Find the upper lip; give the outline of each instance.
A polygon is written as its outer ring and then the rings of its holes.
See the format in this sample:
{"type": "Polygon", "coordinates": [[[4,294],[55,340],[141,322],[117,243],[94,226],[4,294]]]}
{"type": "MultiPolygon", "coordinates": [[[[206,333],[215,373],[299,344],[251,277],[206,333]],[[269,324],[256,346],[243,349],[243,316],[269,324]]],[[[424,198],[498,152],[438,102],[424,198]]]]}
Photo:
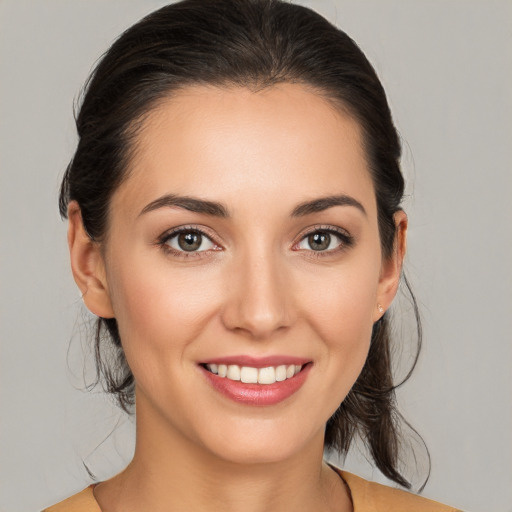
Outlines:
{"type": "Polygon", "coordinates": [[[201,364],[215,364],[234,365],[257,368],[274,367],[284,365],[303,365],[311,361],[311,360],[302,357],[283,355],[272,355],[261,357],[257,357],[245,355],[236,355],[231,356],[212,358],[201,362],[201,364]]]}

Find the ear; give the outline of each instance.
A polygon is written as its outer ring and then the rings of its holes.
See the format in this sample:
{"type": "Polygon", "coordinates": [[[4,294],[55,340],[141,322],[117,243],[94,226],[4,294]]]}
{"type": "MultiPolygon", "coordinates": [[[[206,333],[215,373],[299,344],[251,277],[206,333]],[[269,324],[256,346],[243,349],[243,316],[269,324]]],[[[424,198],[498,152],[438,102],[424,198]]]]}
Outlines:
{"type": "Polygon", "coordinates": [[[106,276],[104,261],[98,242],[93,241],[84,229],[80,208],[76,201],[71,201],[68,207],[68,244],[70,255],[72,271],[75,281],[82,293],[82,299],[89,310],[94,314],[103,318],[114,318],[114,314],[110,298],[106,276]]]}
{"type": "Polygon", "coordinates": [[[399,284],[404,258],[406,253],[408,220],[405,212],[400,210],[395,213],[394,218],[396,229],[393,251],[389,258],[383,260],[380,274],[377,296],[377,303],[375,309],[374,321],[378,320],[390,306],[397,292],[399,284]]]}

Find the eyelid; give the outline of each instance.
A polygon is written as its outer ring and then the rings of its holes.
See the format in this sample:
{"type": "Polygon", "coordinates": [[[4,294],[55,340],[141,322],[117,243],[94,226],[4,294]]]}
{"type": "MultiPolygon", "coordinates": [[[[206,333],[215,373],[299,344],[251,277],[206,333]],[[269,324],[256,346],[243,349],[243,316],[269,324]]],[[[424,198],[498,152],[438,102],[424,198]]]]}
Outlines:
{"type": "Polygon", "coordinates": [[[218,237],[208,228],[204,226],[192,225],[182,225],[170,229],[166,231],[157,238],[156,245],[162,246],[162,249],[179,257],[201,257],[212,251],[218,251],[223,249],[223,247],[217,240],[218,237]],[[210,241],[215,247],[213,248],[201,251],[190,251],[190,252],[178,250],[170,246],[167,242],[172,238],[182,233],[188,233],[190,232],[199,233],[210,241]]]}
{"type": "Polygon", "coordinates": [[[309,252],[314,252],[316,256],[321,256],[323,254],[331,254],[351,247],[355,242],[355,238],[347,230],[337,226],[329,225],[315,225],[308,228],[300,234],[297,241],[292,245],[292,250],[305,250],[309,252]],[[298,245],[308,237],[317,232],[323,232],[336,235],[340,240],[340,244],[337,248],[323,251],[318,251],[303,249],[299,249],[298,245]]]}

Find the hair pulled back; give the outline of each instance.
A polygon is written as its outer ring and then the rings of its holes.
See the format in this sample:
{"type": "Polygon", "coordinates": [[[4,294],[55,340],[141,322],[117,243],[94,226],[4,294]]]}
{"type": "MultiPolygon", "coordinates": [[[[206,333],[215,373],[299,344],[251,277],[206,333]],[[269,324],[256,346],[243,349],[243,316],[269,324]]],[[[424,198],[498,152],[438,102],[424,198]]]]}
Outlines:
{"type": "MultiPolygon", "coordinates": [[[[75,154],[64,175],[59,202],[61,216],[66,217],[68,203],[75,199],[80,207],[85,230],[92,240],[101,242],[108,228],[110,198],[127,175],[135,137],[144,118],[162,100],[189,85],[241,86],[257,90],[281,83],[298,83],[310,87],[357,120],[362,129],[365,152],[375,191],[383,257],[389,257],[393,250],[395,234],[394,214],[399,210],[404,191],[404,182],[399,165],[401,149],[383,88],[371,65],[353,40],[312,10],[277,0],[187,0],[164,7],[149,15],[123,33],[114,43],[96,67],[86,85],[76,122],[79,139],[75,154]]],[[[346,454],[355,435],[359,435],[367,445],[378,468],[389,478],[404,486],[410,487],[398,467],[399,438],[391,362],[391,341],[388,313],[374,325],[368,358],[361,374],[349,394],[326,425],[325,445],[346,454]]],[[[95,352],[98,377],[124,410],[129,411],[134,403],[134,379],[125,359],[116,320],[99,318],[96,331],[95,352]],[[103,349],[114,350],[106,359],[103,349]]]]}

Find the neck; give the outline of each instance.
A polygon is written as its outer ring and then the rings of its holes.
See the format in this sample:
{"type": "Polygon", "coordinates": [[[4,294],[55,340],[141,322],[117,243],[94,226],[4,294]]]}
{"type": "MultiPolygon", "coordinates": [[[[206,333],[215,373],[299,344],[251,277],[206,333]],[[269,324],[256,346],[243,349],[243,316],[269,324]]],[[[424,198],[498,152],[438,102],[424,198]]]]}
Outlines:
{"type": "Polygon", "coordinates": [[[112,479],[97,486],[94,494],[104,512],[134,512],[147,509],[156,512],[172,510],[231,511],[257,512],[288,511],[351,511],[351,506],[347,491],[339,476],[323,462],[323,432],[319,432],[303,449],[284,460],[260,463],[241,463],[222,459],[188,438],[170,429],[168,424],[154,415],[146,414],[138,404],[137,415],[137,440],[134,458],[124,471],[112,479]]]}

